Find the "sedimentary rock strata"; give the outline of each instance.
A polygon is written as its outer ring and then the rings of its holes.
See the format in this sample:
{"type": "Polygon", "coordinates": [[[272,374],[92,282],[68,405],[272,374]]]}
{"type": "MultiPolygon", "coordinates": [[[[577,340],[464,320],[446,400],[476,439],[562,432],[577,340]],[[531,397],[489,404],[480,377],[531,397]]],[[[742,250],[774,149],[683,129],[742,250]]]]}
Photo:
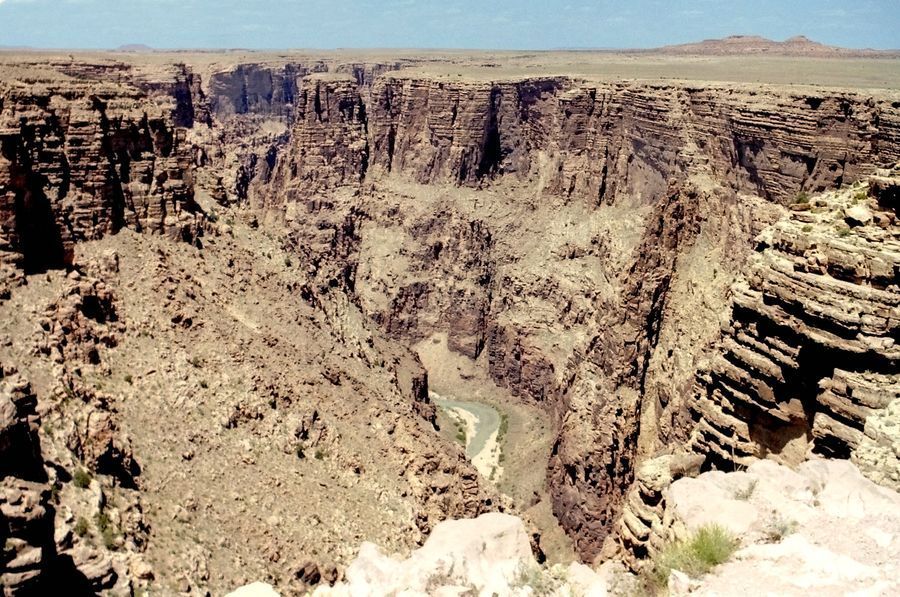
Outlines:
{"type": "MultiPolygon", "coordinates": [[[[547,488],[556,517],[585,561],[623,547],[634,561],[658,541],[667,482],[702,466],[728,468],[767,456],[794,465],[813,453],[854,460],[872,479],[896,484],[896,176],[888,171],[859,187],[876,169],[900,162],[900,104],[895,92],[663,81],[592,81],[563,76],[469,78],[431,75],[415,61],[249,60],[185,56],[164,65],[97,60],[30,63],[35,80],[5,75],[0,83],[0,307],[5,309],[0,357],[24,364],[55,422],[43,449],[64,469],[85,468],[97,484],[80,489],[60,475],[61,504],[73,510],[65,529],[104,514],[103,525],[55,542],[94,587],[160,582],[161,591],[218,591],[271,573],[277,585],[300,591],[349,562],[348,550],[365,537],[400,549],[421,541],[444,517],[472,517],[488,510],[529,507],[504,500],[436,430],[426,372],[409,346],[445,333],[451,350],[472,359],[496,387],[543,409],[558,434],[547,466],[547,488]],[[694,454],[667,459],[662,481],[641,464],[676,445],[694,454]],[[85,491],[115,494],[121,508],[85,499],[85,491]],[[223,545],[210,529],[224,529],[247,540],[223,545]],[[89,552],[86,537],[110,541],[110,549],[89,552]],[[309,513],[289,508],[300,494],[309,513]],[[141,496],[155,504],[144,517],[141,496]]],[[[30,450],[18,422],[9,436],[30,450]]]]}
{"type": "Polygon", "coordinates": [[[890,405],[897,393],[895,339],[897,320],[895,213],[892,206],[868,194],[866,185],[828,194],[795,206],[792,215],[760,235],[758,252],[750,259],[747,277],[735,285],[731,320],[707,369],[699,374],[697,398],[690,405],[698,424],[691,437],[695,449],[709,453],[720,462],[744,463],[751,457],[772,457],[787,463],[800,463],[809,451],[847,459],[860,445],[868,419],[890,405]]]}

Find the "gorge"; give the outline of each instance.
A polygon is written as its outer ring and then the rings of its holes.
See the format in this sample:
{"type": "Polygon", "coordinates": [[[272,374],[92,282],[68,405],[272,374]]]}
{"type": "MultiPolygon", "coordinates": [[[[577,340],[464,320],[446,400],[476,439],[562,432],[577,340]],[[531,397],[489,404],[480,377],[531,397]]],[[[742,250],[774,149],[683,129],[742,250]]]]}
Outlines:
{"type": "Polygon", "coordinates": [[[661,492],[640,471],[663,457],[692,461],[666,470],[674,480],[691,469],[732,471],[763,457],[796,467],[811,454],[853,461],[870,480],[899,489],[895,426],[898,386],[898,173],[900,158],[900,91],[893,89],[686,79],[676,74],[642,79],[553,73],[553,66],[521,70],[514,55],[490,66],[482,55],[376,56],[158,53],[147,56],[4,54],[0,93],[0,366],[3,462],[22,463],[3,476],[4,587],[28,588],[72,575],[92,590],[150,587],[165,592],[219,592],[262,579],[287,592],[335,581],[362,539],[402,551],[421,544],[439,521],[498,511],[521,514],[549,558],[570,552],[589,565],[617,557],[635,563],[652,551],[661,492]],[[462,399],[478,393],[507,420],[516,455],[506,454],[502,484],[480,475],[459,446],[436,430],[435,383],[462,399]]]}

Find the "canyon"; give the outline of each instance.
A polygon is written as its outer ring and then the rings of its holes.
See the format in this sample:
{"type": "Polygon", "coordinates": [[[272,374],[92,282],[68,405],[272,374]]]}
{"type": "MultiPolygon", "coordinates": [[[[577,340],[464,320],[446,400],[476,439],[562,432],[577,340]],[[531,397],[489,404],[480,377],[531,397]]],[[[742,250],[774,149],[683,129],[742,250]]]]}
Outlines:
{"type": "Polygon", "coordinates": [[[898,224],[900,85],[865,86],[857,78],[869,68],[898,73],[895,58],[859,59],[817,85],[762,82],[696,76],[697,65],[677,58],[656,76],[597,75],[613,58],[562,68],[563,58],[453,54],[232,53],[79,54],[3,53],[0,59],[0,341],[3,587],[10,595],[76,582],[86,590],[216,594],[261,579],[290,595],[339,580],[362,540],[407,553],[444,520],[504,512],[522,515],[537,558],[597,565],[616,558],[636,571],[661,543],[669,484],[712,468],[731,472],[765,457],[795,467],[811,456],[851,460],[869,479],[898,491],[898,224]],[[505,418],[498,479],[478,473],[429,393],[483,402],[505,418]]]}

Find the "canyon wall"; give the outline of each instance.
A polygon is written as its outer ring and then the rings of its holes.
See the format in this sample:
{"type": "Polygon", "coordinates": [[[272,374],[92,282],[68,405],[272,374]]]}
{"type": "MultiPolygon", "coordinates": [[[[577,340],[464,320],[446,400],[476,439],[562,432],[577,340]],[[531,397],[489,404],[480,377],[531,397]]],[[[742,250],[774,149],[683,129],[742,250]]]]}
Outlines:
{"type": "Polygon", "coordinates": [[[178,123],[193,124],[194,116],[177,101],[175,82],[170,88],[172,95],[149,96],[132,87],[120,87],[108,82],[98,87],[86,82],[81,84],[11,87],[0,93],[0,261],[33,272],[69,264],[74,243],[99,238],[127,226],[187,239],[198,235],[199,221],[193,196],[191,147],[178,123]]]}
{"type": "MultiPolygon", "coordinates": [[[[877,291],[832,289],[830,281],[803,286],[782,266],[764,268],[736,301],[734,330],[719,340],[723,354],[695,380],[702,348],[719,337],[718,318],[755,235],[800,194],[842,187],[900,159],[900,101],[895,93],[668,82],[593,82],[557,77],[488,81],[389,72],[401,65],[309,63],[248,64],[210,70],[204,82],[190,64],[171,67],[161,77],[139,70],[123,74],[129,84],[4,87],[0,101],[0,256],[29,272],[68,263],[73,243],[132,227],[193,240],[203,226],[194,193],[247,210],[264,222],[286,225],[286,247],[300,255],[318,288],[300,293],[306,301],[337,287],[390,337],[408,344],[446,331],[452,349],[483,362],[494,381],[523,399],[541,401],[560,429],[547,477],[557,516],[585,559],[595,558],[612,526],[639,460],[670,442],[685,441],[707,453],[743,456],[783,450],[797,437],[814,437],[819,450],[846,457],[864,425],[845,402],[879,381],[858,377],[860,366],[832,375],[822,368],[819,332],[784,332],[786,319],[804,329],[796,306],[814,296],[855,297],[872,303],[873,313],[892,306],[877,291]],[[724,407],[736,393],[749,404],[799,392],[803,396],[776,407],[724,407]],[[762,359],[780,359],[801,373],[785,377],[762,359]],[[766,348],[759,329],[779,345],[766,348]]],[[[842,337],[839,358],[854,352],[852,321],[827,332],[842,337]]],[[[806,242],[784,234],[776,247],[798,263],[809,257],[791,244],[806,242]]],[[[110,72],[68,66],[67,74],[103,80],[110,72]]],[[[890,325],[866,318],[876,340],[891,337],[890,325]]]]}
{"type": "Polygon", "coordinates": [[[309,96],[326,99],[313,110],[300,106],[287,147],[276,159],[277,184],[266,189],[266,206],[291,212],[295,231],[322,229],[318,218],[300,221],[318,210],[354,212],[359,223],[359,269],[354,285],[368,314],[399,340],[416,341],[440,330],[448,333],[453,348],[474,358],[485,358],[494,381],[522,397],[547,402],[561,429],[548,477],[557,515],[585,558],[595,557],[617,514],[624,489],[630,484],[639,444],[662,445],[654,436],[662,424],[669,439],[683,439],[689,428],[687,398],[700,349],[715,338],[717,326],[700,321],[684,342],[656,350],[667,321],[699,306],[682,292],[670,298],[673,285],[690,281],[703,254],[686,259],[701,237],[720,262],[706,264],[718,290],[704,302],[695,319],[714,320],[725,305],[729,276],[735,275],[755,233],[800,193],[838,188],[900,158],[900,110],[895,99],[849,92],[645,83],[589,83],[558,78],[503,82],[458,81],[386,74],[372,85],[368,104],[352,80],[309,80],[309,96]],[[640,424],[650,385],[662,423],[640,424]],[[578,212],[592,233],[559,232],[578,212]],[[666,362],[684,361],[673,376],[666,362]],[[532,234],[546,235],[545,244],[527,238],[532,234]],[[324,190],[338,190],[323,204],[324,190]]]}

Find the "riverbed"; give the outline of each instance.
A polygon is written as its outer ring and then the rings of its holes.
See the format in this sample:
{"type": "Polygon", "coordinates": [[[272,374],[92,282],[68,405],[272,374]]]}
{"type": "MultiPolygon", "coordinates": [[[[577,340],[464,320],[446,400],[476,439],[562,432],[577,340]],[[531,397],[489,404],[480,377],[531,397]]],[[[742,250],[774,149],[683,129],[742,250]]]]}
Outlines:
{"type": "Polygon", "coordinates": [[[496,482],[502,474],[500,435],[501,415],[493,406],[479,402],[459,400],[454,397],[444,397],[432,391],[429,395],[433,402],[447,413],[465,432],[465,448],[466,456],[483,476],[496,482]]]}

